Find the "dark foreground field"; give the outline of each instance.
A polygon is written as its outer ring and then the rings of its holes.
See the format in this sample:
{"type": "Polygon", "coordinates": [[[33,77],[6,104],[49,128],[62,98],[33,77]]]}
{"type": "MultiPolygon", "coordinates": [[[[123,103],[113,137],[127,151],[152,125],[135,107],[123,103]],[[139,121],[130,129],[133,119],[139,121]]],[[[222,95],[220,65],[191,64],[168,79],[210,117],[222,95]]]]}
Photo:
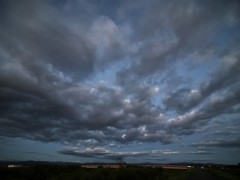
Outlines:
{"type": "Polygon", "coordinates": [[[200,179],[207,180],[222,180],[226,179],[233,180],[239,180],[239,170],[228,170],[212,169],[204,170],[196,168],[191,169],[187,170],[173,170],[158,168],[143,167],[131,166],[123,168],[114,169],[110,168],[101,168],[92,169],[82,168],[78,166],[73,166],[69,165],[67,166],[45,165],[35,165],[37,166],[14,168],[0,168],[0,179],[3,180],[52,180],[115,180],[171,180],[196,180],[200,179]]]}

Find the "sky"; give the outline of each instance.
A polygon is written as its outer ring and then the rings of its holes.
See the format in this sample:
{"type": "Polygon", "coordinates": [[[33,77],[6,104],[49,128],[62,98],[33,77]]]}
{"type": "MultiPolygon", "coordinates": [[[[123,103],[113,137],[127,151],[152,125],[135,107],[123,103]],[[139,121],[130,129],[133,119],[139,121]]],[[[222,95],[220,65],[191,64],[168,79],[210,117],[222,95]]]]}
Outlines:
{"type": "Polygon", "coordinates": [[[182,162],[236,164],[240,162],[240,56],[240,1],[234,0],[122,0],[0,0],[0,160],[27,160],[81,162],[95,162],[160,163],[164,164],[182,162]]]}

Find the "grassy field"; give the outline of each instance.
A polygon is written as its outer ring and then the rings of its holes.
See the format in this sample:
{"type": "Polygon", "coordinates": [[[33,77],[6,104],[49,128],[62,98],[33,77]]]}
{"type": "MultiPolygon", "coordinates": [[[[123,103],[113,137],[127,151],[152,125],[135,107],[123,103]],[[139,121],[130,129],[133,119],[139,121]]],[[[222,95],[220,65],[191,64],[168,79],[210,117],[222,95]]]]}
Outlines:
{"type": "MultiPolygon", "coordinates": [[[[204,171],[199,169],[181,170],[172,169],[152,168],[148,167],[128,166],[124,168],[119,168],[115,169],[111,168],[103,168],[101,167],[93,169],[89,168],[81,168],[80,166],[70,165],[65,166],[51,165],[36,165],[36,166],[16,168],[0,168],[0,180],[28,180],[32,179],[37,180],[96,180],[143,180],[185,180],[183,179],[189,180],[193,178],[190,177],[199,176],[197,175],[204,171]]],[[[215,179],[223,179],[236,180],[240,179],[238,170],[225,170],[213,169],[211,170],[204,170],[205,175],[207,180],[208,178],[208,174],[212,174],[209,177],[215,177],[215,179]]]]}
{"type": "Polygon", "coordinates": [[[215,169],[211,170],[211,172],[212,173],[218,177],[219,177],[226,180],[240,180],[240,169],[228,169],[224,170],[220,169],[215,169]]]}

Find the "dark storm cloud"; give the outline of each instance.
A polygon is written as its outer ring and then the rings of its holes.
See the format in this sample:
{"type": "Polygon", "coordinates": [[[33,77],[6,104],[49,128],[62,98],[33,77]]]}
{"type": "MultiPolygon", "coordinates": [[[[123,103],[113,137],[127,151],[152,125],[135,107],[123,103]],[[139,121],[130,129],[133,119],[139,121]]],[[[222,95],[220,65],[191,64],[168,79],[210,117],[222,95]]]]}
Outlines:
{"type": "MultiPolygon", "coordinates": [[[[210,1],[160,1],[142,2],[135,7],[129,2],[119,3],[118,8],[114,6],[116,10],[110,12],[104,4],[92,3],[85,1],[64,2],[46,1],[1,1],[0,34],[0,137],[20,137],[45,142],[58,142],[79,145],[110,145],[127,144],[133,142],[160,142],[164,144],[172,143],[179,135],[195,133],[198,128],[207,124],[211,119],[224,114],[232,114],[239,113],[239,56],[237,52],[238,42],[230,42],[229,47],[223,49],[217,46],[215,34],[225,35],[221,32],[223,27],[230,26],[234,29],[239,26],[239,19],[238,12],[239,4],[235,1],[210,1]],[[190,67],[195,62],[188,62],[187,56],[196,53],[201,57],[206,55],[209,49],[214,51],[214,57],[220,58],[221,65],[218,70],[209,77],[202,80],[203,84],[196,87],[187,87],[184,79],[175,84],[171,84],[170,78],[181,79],[175,67],[182,63],[190,67]],[[109,72],[114,83],[98,74],[109,72]],[[130,19],[126,17],[123,13],[132,14],[130,19]],[[174,111],[174,117],[168,115],[174,111]]],[[[62,154],[70,154],[82,156],[107,156],[114,157],[118,155],[103,149],[88,150],[90,151],[61,151],[62,154]]],[[[133,154],[122,154],[122,156],[133,156],[133,154]]],[[[228,28],[224,33],[229,34],[228,28]]],[[[144,152],[144,155],[153,153],[144,152]]]]}
{"type": "MultiPolygon", "coordinates": [[[[80,136],[75,136],[74,131],[83,129],[83,133],[78,134],[84,139],[84,135],[89,129],[87,128],[95,129],[102,128],[107,124],[111,124],[110,120],[115,118],[101,112],[104,108],[108,109],[109,107],[119,103],[112,93],[115,90],[109,89],[99,89],[101,97],[90,92],[88,86],[87,88],[77,83],[73,83],[72,78],[82,79],[87,77],[93,72],[96,52],[92,39],[87,39],[90,35],[86,32],[82,32],[81,25],[75,30],[72,23],[54,6],[46,1],[37,1],[35,4],[30,1],[17,2],[10,1],[3,2],[5,10],[1,22],[1,33],[1,71],[0,75],[1,95],[1,120],[3,124],[1,134],[3,136],[32,138],[33,139],[44,141],[50,141],[61,140],[64,135],[66,142],[70,139],[78,139],[80,136]],[[66,136],[67,131],[73,131],[73,135],[66,136]],[[96,98],[103,102],[92,102],[96,98]],[[94,122],[89,122],[86,118],[90,118],[94,122]],[[99,124],[95,122],[97,117],[99,124]]],[[[104,18],[101,23],[99,28],[106,28],[97,32],[92,32],[91,36],[104,32],[106,35],[107,43],[111,43],[111,36],[108,41],[107,28],[115,30],[114,24],[110,20],[106,23],[104,18]]]]}
{"type": "MultiPolygon", "coordinates": [[[[45,1],[38,1],[34,2],[28,1],[19,2],[13,1],[6,1],[4,7],[7,9],[1,19],[1,41],[1,49],[7,53],[11,59],[15,59],[24,64],[28,64],[34,61],[41,61],[42,66],[51,64],[55,68],[67,73],[70,73],[73,77],[77,74],[84,76],[92,72],[94,63],[94,55],[95,53],[93,45],[85,39],[85,34],[78,33],[73,31],[71,22],[68,22],[66,18],[57,9],[50,5],[45,3],[45,1]]],[[[25,67],[32,71],[38,71],[37,67],[32,68],[25,67]]]]}
{"type": "Polygon", "coordinates": [[[165,135],[163,130],[156,131],[157,122],[161,118],[156,109],[150,109],[148,104],[143,104],[136,102],[124,102],[123,95],[118,93],[116,90],[100,86],[98,88],[80,87],[72,87],[68,86],[67,88],[46,93],[43,97],[28,94],[8,88],[2,88],[1,105],[3,107],[0,112],[2,117],[1,136],[22,137],[48,142],[52,141],[73,142],[81,140],[91,143],[92,142],[105,144],[105,143],[113,141],[125,143],[133,141],[161,141],[164,143],[170,143],[171,135],[165,135]],[[146,122],[150,123],[146,129],[146,122]],[[153,134],[151,130],[155,131],[153,134]]]}

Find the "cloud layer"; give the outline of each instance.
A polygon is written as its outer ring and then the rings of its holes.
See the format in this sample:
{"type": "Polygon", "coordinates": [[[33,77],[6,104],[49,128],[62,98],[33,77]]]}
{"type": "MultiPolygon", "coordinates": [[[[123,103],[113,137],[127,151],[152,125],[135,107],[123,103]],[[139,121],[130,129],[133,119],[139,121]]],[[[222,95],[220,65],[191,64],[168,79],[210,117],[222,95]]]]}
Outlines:
{"type": "Polygon", "coordinates": [[[163,150],[140,151],[134,152],[135,151],[127,152],[115,152],[102,148],[85,148],[87,149],[81,151],[77,148],[70,148],[59,151],[60,154],[75,156],[84,157],[91,157],[100,159],[109,160],[121,161],[125,159],[131,158],[135,159],[139,158],[150,159],[155,159],[163,161],[165,160],[167,156],[176,155],[182,155],[186,154],[190,155],[195,154],[200,155],[211,154],[204,151],[194,151],[190,152],[184,151],[183,152],[179,151],[163,150]]]}
{"type": "MultiPolygon", "coordinates": [[[[163,144],[170,144],[175,142],[184,135],[192,135],[208,125],[215,119],[227,116],[235,122],[240,111],[240,58],[239,49],[240,5],[238,1],[202,1],[198,0],[170,1],[141,1],[137,3],[117,0],[116,4],[83,1],[59,2],[52,0],[36,1],[25,0],[20,2],[11,0],[1,1],[0,10],[0,136],[5,137],[29,139],[44,142],[58,142],[75,146],[99,146],[120,145],[132,143],[159,142],[163,144]]],[[[72,151],[66,150],[59,153],[80,156],[91,156],[93,151],[72,151]]],[[[94,155],[103,155],[114,157],[120,154],[94,148],[94,155]]],[[[154,154],[154,152],[142,152],[135,155],[154,154]]],[[[215,146],[222,147],[221,142],[215,142],[215,146]]],[[[231,126],[226,119],[225,124],[231,126]]]]}

